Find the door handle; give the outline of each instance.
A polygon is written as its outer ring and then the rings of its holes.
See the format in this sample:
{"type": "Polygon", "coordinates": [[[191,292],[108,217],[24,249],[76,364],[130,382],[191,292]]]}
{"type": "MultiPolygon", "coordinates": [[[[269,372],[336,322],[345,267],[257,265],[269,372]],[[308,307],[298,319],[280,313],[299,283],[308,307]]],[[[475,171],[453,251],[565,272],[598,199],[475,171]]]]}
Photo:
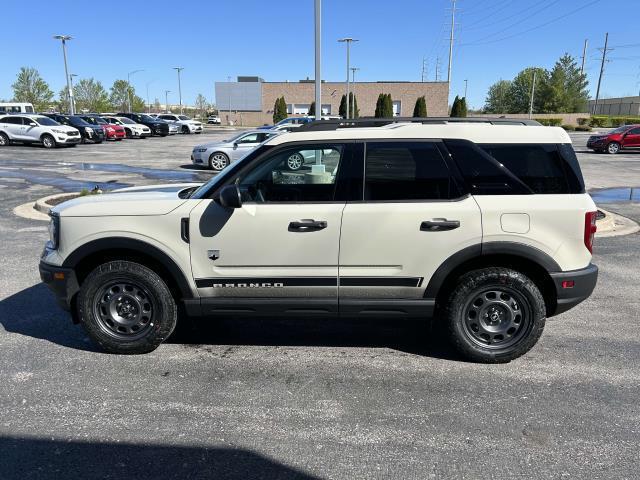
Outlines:
{"type": "Polygon", "coordinates": [[[460,221],[456,220],[450,220],[437,218],[430,221],[423,221],[420,226],[420,230],[429,232],[440,231],[447,231],[455,229],[460,227],[460,221]]]}
{"type": "Polygon", "coordinates": [[[312,219],[302,219],[304,220],[290,222],[288,227],[288,231],[293,232],[303,232],[316,231],[324,229],[328,226],[326,221],[316,221],[312,219]]]}

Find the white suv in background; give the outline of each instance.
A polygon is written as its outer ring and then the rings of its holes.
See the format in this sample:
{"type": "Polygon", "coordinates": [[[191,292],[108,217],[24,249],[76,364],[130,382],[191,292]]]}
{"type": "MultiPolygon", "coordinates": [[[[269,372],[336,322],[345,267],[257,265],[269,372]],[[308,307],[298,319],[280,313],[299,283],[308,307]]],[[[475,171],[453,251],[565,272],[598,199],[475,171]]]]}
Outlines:
{"type": "Polygon", "coordinates": [[[125,133],[127,138],[145,138],[153,135],[152,134],[150,128],[145,125],[137,123],[129,118],[125,117],[113,116],[109,116],[101,115],[108,123],[117,125],[121,126],[125,129],[125,133]]]}
{"type": "Polygon", "coordinates": [[[153,350],[173,332],[180,308],[192,316],[298,316],[414,317],[443,323],[452,344],[467,359],[483,362],[507,362],[529,351],[540,338],[547,318],[566,311],[589,297],[597,281],[597,267],[591,263],[597,208],[587,192],[569,137],[561,127],[545,127],[528,120],[443,119],[318,121],[291,132],[273,136],[203,185],[140,187],[67,201],[51,210],[50,238],[40,259],[40,276],[96,343],[112,353],[141,353],[153,350]],[[315,159],[293,172],[287,164],[292,155],[315,159]]]}
{"type": "Polygon", "coordinates": [[[187,134],[193,133],[198,134],[202,133],[203,129],[202,123],[198,121],[193,120],[189,117],[185,115],[169,114],[159,114],[157,118],[161,119],[178,126],[180,133],[187,134]]]}
{"type": "Polygon", "coordinates": [[[8,115],[0,117],[0,146],[8,146],[11,142],[30,143],[40,143],[46,148],[53,148],[63,145],[69,145],[74,146],[81,142],[81,136],[79,131],[75,128],[66,125],[62,125],[48,117],[40,115],[8,115]]]}

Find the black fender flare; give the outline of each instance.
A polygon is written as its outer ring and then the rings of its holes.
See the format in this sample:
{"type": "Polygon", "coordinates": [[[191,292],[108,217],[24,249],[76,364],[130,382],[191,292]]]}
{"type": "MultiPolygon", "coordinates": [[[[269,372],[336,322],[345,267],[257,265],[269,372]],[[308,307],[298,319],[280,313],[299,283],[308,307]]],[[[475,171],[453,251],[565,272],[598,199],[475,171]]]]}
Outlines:
{"type": "Polygon", "coordinates": [[[530,261],[542,267],[547,273],[560,272],[562,270],[555,260],[538,248],[529,245],[513,242],[505,242],[497,241],[495,242],[488,242],[467,247],[457,252],[449,257],[439,266],[430,279],[424,294],[424,298],[436,298],[442,286],[451,272],[461,265],[469,261],[479,257],[493,255],[506,255],[514,257],[519,257],[530,261]]]}
{"type": "Polygon", "coordinates": [[[193,293],[186,276],[180,267],[165,253],[156,247],[146,242],[140,240],[123,237],[109,237],[91,241],[79,247],[66,257],[62,265],[63,267],[75,269],[82,260],[91,255],[102,251],[117,250],[121,249],[133,251],[152,258],[166,268],[175,281],[179,289],[183,299],[189,299],[193,298],[193,293]]]}

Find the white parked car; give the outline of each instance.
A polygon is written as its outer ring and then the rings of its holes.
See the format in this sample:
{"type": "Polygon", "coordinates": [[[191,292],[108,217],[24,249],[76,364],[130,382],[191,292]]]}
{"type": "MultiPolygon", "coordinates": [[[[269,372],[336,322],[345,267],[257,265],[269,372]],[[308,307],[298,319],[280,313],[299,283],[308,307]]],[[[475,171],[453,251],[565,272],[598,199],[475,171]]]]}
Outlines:
{"type": "Polygon", "coordinates": [[[184,134],[188,134],[193,133],[198,134],[202,133],[203,127],[201,122],[193,120],[189,117],[185,115],[169,114],[159,114],[158,118],[166,121],[171,124],[178,126],[179,132],[184,134]]]}
{"type": "Polygon", "coordinates": [[[217,125],[221,124],[221,121],[219,116],[217,115],[210,115],[207,120],[207,124],[212,124],[217,125]]]}
{"type": "Polygon", "coordinates": [[[125,117],[113,116],[104,116],[103,114],[102,118],[104,118],[108,123],[122,126],[125,130],[126,138],[144,138],[152,136],[150,128],[142,124],[139,124],[129,118],[125,117]]]}
{"type": "MultiPolygon", "coordinates": [[[[567,311],[590,296],[597,282],[598,269],[591,262],[597,208],[588,193],[569,137],[561,127],[542,127],[536,122],[508,119],[440,119],[428,123],[407,121],[376,127],[369,121],[350,121],[346,129],[337,121],[300,127],[297,131],[273,136],[203,185],[143,187],[70,200],[51,209],[50,237],[40,258],[40,277],[98,345],[110,352],[132,354],[152,351],[173,333],[181,310],[192,316],[346,316],[432,319],[441,323],[452,344],[466,360],[491,363],[509,362],[533,348],[543,332],[546,319],[567,311]],[[315,151],[320,162],[293,172],[286,164],[293,153],[315,151]]],[[[588,325],[588,309],[583,309],[584,323],[588,325]]],[[[549,343],[545,356],[554,349],[549,343]]]]}
{"type": "Polygon", "coordinates": [[[58,146],[67,145],[74,146],[81,142],[81,136],[79,130],[73,127],[62,125],[50,118],[42,115],[24,115],[16,114],[0,117],[0,146],[6,146],[13,142],[28,143],[40,143],[46,148],[54,148],[58,146]]]}

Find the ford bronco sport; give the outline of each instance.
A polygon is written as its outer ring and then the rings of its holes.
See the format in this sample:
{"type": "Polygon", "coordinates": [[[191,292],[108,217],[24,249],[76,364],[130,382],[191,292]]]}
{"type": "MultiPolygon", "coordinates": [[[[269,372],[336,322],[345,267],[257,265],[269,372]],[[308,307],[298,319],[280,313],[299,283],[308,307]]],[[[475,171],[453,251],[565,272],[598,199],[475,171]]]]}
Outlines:
{"type": "Polygon", "coordinates": [[[597,267],[591,263],[596,209],[585,189],[581,172],[568,136],[562,128],[540,126],[536,122],[507,120],[400,119],[315,122],[270,139],[203,185],[170,185],[134,188],[67,201],[51,210],[50,238],[41,257],[40,274],[62,304],[104,350],[119,353],[141,353],[153,350],[171,334],[178,319],[178,305],[191,316],[290,315],[416,317],[443,322],[454,347],[467,359],[483,362],[507,362],[530,350],[541,336],[547,318],[564,312],[589,297],[597,281],[597,267]],[[315,157],[315,161],[294,172],[286,164],[292,154],[315,157]]]}

